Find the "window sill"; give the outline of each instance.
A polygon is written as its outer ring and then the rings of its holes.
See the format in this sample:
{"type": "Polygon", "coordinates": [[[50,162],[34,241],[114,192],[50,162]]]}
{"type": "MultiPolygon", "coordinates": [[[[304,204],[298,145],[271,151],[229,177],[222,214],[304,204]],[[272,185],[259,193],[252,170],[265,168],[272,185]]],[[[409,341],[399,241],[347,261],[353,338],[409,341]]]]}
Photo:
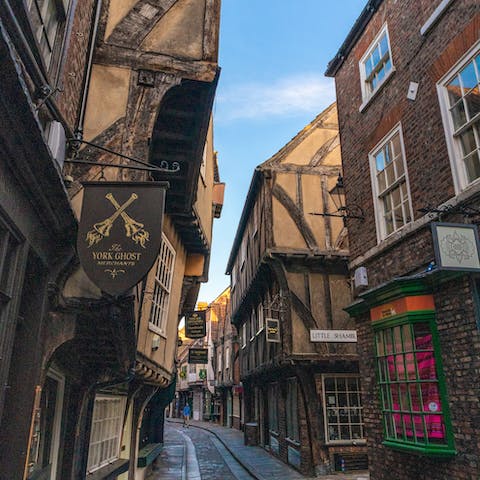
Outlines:
{"type": "Polygon", "coordinates": [[[85,475],[86,480],[112,480],[116,479],[119,475],[128,471],[129,467],[129,459],[119,459],[114,462],[90,474],[85,475]]]}
{"type": "Polygon", "coordinates": [[[341,446],[363,446],[367,443],[366,439],[357,439],[355,440],[331,440],[326,442],[325,444],[330,447],[341,446]]]}
{"type": "Polygon", "coordinates": [[[294,440],[287,437],[286,439],[285,439],[287,443],[296,447],[300,447],[301,445],[299,441],[294,440]]]}
{"type": "Polygon", "coordinates": [[[410,453],[423,456],[434,457],[451,457],[457,454],[456,450],[450,447],[437,445],[439,446],[430,445],[432,446],[425,447],[407,443],[397,442],[389,440],[386,440],[381,443],[391,449],[410,453]]]}
{"type": "Polygon", "coordinates": [[[382,82],[378,85],[375,91],[371,93],[368,97],[365,98],[363,102],[360,106],[359,108],[359,112],[362,113],[370,104],[373,100],[389,81],[390,79],[396,71],[395,67],[392,66],[392,68],[389,72],[384,78],[382,82]]]}
{"type": "Polygon", "coordinates": [[[167,338],[166,333],[152,323],[149,323],[148,328],[151,331],[157,334],[163,338],[165,339],[167,338]]]}

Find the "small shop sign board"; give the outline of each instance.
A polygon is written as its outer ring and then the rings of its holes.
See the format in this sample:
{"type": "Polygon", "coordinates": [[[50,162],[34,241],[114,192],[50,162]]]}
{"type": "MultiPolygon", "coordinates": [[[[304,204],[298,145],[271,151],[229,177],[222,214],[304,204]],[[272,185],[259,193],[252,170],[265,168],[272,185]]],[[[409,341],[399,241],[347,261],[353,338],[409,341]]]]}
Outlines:
{"type": "Polygon", "coordinates": [[[326,342],[349,343],[353,343],[357,342],[357,334],[356,330],[310,330],[310,342],[326,342]]]}
{"type": "Polygon", "coordinates": [[[280,330],[279,321],[278,319],[266,318],[266,338],[267,342],[274,343],[279,343],[281,342],[280,337],[280,330]]]}
{"type": "Polygon", "coordinates": [[[435,258],[437,267],[443,270],[470,271],[480,271],[479,240],[478,229],[476,225],[432,222],[431,227],[435,254],[435,258]]]}
{"type": "Polygon", "coordinates": [[[165,197],[167,182],[100,182],[83,182],[83,200],[77,240],[77,250],[82,267],[92,282],[103,291],[113,296],[124,294],[145,277],[152,267],[157,258],[160,249],[165,197]]]}
{"type": "Polygon", "coordinates": [[[185,317],[185,334],[187,338],[195,339],[202,338],[206,336],[206,314],[205,310],[201,310],[192,312],[185,317]]]}
{"type": "Polygon", "coordinates": [[[191,364],[208,364],[208,349],[204,348],[191,348],[189,349],[188,358],[188,363],[191,364]]]}

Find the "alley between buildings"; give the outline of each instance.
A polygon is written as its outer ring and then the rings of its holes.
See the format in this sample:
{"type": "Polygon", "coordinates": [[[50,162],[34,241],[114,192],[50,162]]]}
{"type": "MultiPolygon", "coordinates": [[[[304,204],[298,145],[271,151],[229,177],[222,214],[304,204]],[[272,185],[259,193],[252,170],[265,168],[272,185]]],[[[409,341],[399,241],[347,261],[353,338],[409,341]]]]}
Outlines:
{"type": "MultiPolygon", "coordinates": [[[[156,460],[148,480],[293,480],[308,479],[259,447],[245,446],[243,440],[243,435],[238,430],[224,427],[207,422],[192,422],[189,427],[185,428],[180,420],[176,419],[166,420],[163,449],[161,453],[156,460]]],[[[324,480],[368,480],[368,474],[338,474],[329,477],[324,480]]]]}

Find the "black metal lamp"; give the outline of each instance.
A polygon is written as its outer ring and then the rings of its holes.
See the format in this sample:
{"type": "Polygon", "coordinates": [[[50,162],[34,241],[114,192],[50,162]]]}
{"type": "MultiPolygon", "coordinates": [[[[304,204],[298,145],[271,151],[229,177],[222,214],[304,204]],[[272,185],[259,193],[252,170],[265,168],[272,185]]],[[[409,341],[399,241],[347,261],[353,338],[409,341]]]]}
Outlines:
{"type": "Polygon", "coordinates": [[[346,218],[364,219],[364,213],[362,208],[355,204],[345,205],[345,189],[342,175],[339,173],[336,184],[329,192],[333,202],[337,210],[333,213],[320,213],[312,212],[309,214],[330,217],[341,217],[343,221],[344,226],[346,226],[346,218]]]}

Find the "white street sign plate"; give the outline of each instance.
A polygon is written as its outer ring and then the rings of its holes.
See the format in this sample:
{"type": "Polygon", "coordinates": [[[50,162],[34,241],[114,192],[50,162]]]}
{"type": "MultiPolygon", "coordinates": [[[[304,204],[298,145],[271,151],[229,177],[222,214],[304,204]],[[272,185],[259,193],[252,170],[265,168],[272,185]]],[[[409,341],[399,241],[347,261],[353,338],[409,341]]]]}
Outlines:
{"type": "Polygon", "coordinates": [[[356,330],[310,330],[310,342],[328,342],[349,343],[353,343],[357,342],[357,334],[356,330]]]}

